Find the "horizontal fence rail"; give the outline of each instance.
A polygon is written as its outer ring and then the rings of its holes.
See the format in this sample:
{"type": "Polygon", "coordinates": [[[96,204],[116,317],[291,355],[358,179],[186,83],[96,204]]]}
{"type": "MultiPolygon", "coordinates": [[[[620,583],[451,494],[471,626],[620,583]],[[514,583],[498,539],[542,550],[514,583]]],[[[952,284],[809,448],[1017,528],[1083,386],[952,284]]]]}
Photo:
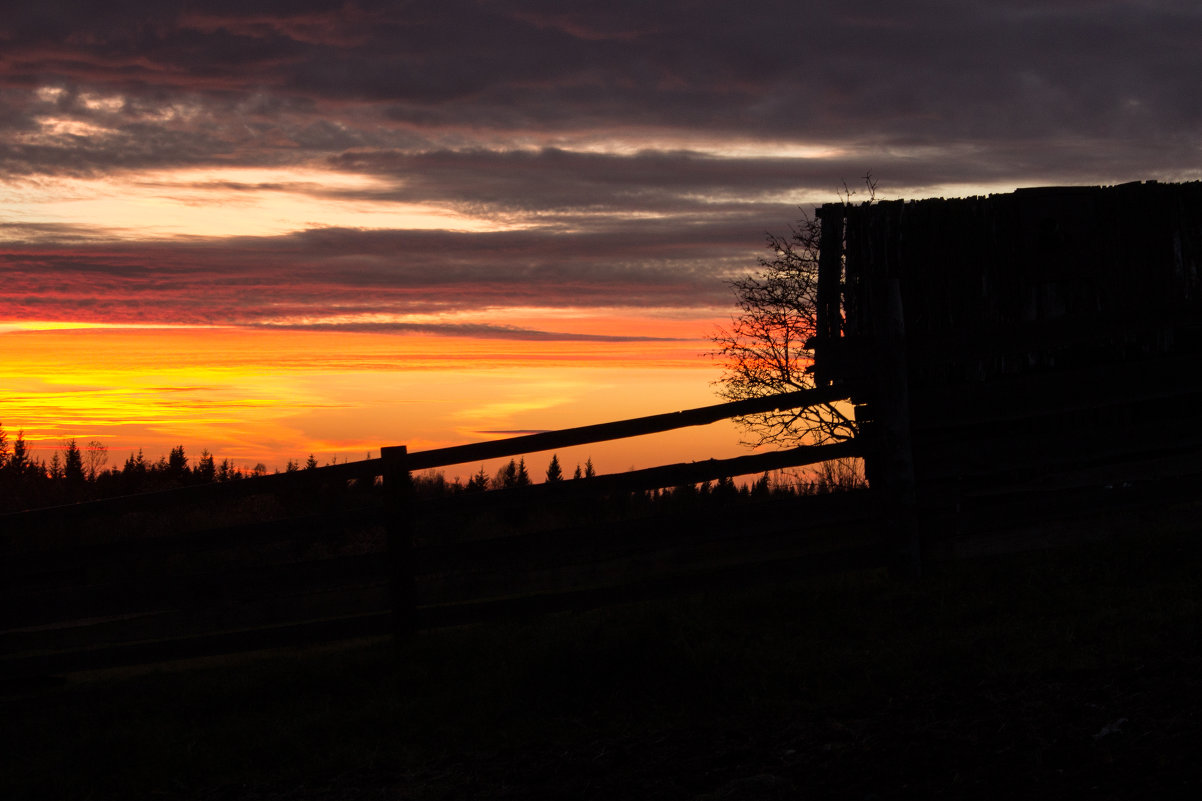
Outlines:
{"type": "Polygon", "coordinates": [[[419,470],[537,452],[666,432],[682,428],[705,425],[726,419],[785,409],[820,405],[848,399],[848,389],[840,387],[824,387],[720,404],[688,410],[614,422],[539,433],[481,443],[420,451],[407,455],[410,470],[419,470]]]}
{"type": "Polygon", "coordinates": [[[834,526],[867,519],[862,498],[834,505],[816,500],[797,513],[760,500],[752,520],[733,508],[669,519],[665,501],[651,517],[628,505],[655,503],[651,489],[687,486],[864,454],[861,442],[847,441],[472,493],[460,492],[441,498],[417,498],[412,490],[411,472],[657,433],[770,411],[845,401],[846,389],[824,388],[474,444],[407,453],[403,447],[383,447],[380,458],[266,476],[10,514],[0,517],[4,613],[0,614],[0,677],[100,668],[345,638],[406,633],[418,626],[446,625],[666,593],[790,570],[799,574],[871,562],[881,554],[864,536],[847,540],[842,529],[835,546],[804,544],[796,536],[799,523],[834,526]],[[484,530],[447,535],[446,518],[476,517],[484,530]],[[225,512],[247,506],[253,510],[270,509],[269,517],[247,521],[225,512]],[[187,526],[142,528],[175,515],[188,517],[187,526]],[[528,527],[531,516],[554,524],[550,530],[528,527]]]}
{"type": "MultiPolygon", "coordinates": [[[[710,424],[721,420],[786,409],[820,405],[849,399],[848,389],[839,387],[822,387],[644,417],[409,453],[407,467],[414,471],[667,432],[683,428],[710,424]]],[[[224,501],[257,494],[270,494],[337,481],[372,481],[385,471],[382,457],[283,473],[245,478],[227,482],[187,486],[136,495],[118,497],[0,515],[0,525],[16,527],[45,515],[92,514],[125,509],[133,502],[141,508],[162,507],[201,500],[224,501]]]]}

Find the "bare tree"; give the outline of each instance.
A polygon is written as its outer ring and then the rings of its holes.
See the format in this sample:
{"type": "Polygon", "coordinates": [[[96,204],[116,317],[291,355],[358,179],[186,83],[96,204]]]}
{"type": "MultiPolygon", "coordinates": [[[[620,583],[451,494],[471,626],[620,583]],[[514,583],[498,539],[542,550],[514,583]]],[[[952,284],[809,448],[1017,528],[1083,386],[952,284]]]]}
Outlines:
{"type": "Polygon", "coordinates": [[[107,447],[97,440],[90,440],[83,455],[84,459],[84,471],[88,481],[95,482],[99,474],[103,472],[109,457],[107,447]]]}
{"type": "MultiPolygon", "coordinates": [[[[731,281],[739,310],[727,328],[718,328],[710,338],[716,349],[710,354],[724,371],[716,382],[719,395],[732,401],[769,396],[813,387],[811,342],[817,333],[818,252],[821,222],[805,216],[785,237],[768,233],[766,242],[770,255],[759,259],[759,271],[731,281]]],[[[857,428],[847,409],[838,404],[823,404],[812,407],[766,412],[735,419],[750,434],[749,445],[815,443],[852,439],[857,428]]]]}
{"type": "MultiPolygon", "coordinates": [[[[818,332],[818,290],[821,220],[804,215],[786,237],[767,233],[769,256],[759,258],[759,271],[731,281],[739,309],[729,328],[718,328],[710,338],[716,349],[710,354],[724,370],[717,382],[719,395],[731,401],[762,397],[814,387],[812,343],[818,332]]],[[[853,439],[858,428],[845,404],[827,403],[811,407],[762,413],[735,419],[750,434],[749,445],[813,443],[818,444],[853,439]]],[[[878,182],[870,169],[862,178],[867,194],[864,205],[875,202],[878,182]]],[[[838,196],[843,207],[850,206],[858,193],[844,182],[838,196]]]]}

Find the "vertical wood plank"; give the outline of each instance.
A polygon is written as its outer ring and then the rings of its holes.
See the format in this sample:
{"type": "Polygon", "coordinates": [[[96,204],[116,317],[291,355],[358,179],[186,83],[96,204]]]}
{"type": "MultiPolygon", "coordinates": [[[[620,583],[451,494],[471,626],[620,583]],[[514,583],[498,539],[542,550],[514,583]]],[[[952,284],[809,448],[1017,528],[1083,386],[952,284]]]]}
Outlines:
{"type": "Polygon", "coordinates": [[[884,485],[883,507],[886,515],[885,521],[891,554],[899,571],[914,577],[920,576],[922,571],[921,540],[916,511],[916,493],[911,434],[908,369],[905,339],[905,320],[899,279],[884,278],[879,280],[876,287],[881,313],[877,335],[880,363],[878,382],[875,426],[880,463],[878,472],[884,485]]]}
{"type": "Polygon", "coordinates": [[[820,222],[819,269],[817,284],[816,334],[813,348],[815,387],[830,386],[834,376],[846,371],[840,365],[831,363],[838,357],[836,347],[842,331],[841,290],[843,255],[843,204],[831,204],[815,210],[820,222]]]}
{"type": "Polygon", "coordinates": [[[386,501],[386,523],[393,636],[398,639],[406,638],[415,631],[417,602],[415,557],[413,548],[414,514],[413,486],[408,466],[407,446],[390,446],[381,448],[383,467],[383,485],[386,501]]]}

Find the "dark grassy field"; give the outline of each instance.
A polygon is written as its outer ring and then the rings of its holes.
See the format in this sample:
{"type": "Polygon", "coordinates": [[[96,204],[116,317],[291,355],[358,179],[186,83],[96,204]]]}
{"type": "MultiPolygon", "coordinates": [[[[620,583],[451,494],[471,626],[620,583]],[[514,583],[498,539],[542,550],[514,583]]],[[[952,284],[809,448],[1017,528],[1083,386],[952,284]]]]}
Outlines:
{"type": "Polygon", "coordinates": [[[423,632],[402,646],[372,642],[69,678],[61,685],[13,690],[1,700],[4,799],[180,798],[185,799],[595,799],[626,798],[698,799],[967,797],[1192,797],[1202,779],[1202,627],[1202,536],[1132,536],[1120,541],[950,565],[915,584],[876,572],[747,588],[489,626],[423,632]]]}

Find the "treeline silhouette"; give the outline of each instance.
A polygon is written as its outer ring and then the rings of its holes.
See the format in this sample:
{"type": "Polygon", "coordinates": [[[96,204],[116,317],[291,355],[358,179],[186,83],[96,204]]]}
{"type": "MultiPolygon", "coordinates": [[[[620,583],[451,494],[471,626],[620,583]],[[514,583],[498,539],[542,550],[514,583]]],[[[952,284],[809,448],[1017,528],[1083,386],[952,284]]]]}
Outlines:
{"type": "MultiPolygon", "coordinates": [[[[642,491],[610,491],[584,496],[588,499],[569,503],[570,509],[560,509],[559,518],[625,518],[654,510],[679,510],[692,509],[699,512],[744,500],[757,500],[818,495],[865,487],[862,460],[853,458],[821,463],[806,471],[777,471],[739,480],[729,476],[715,480],[642,491]]],[[[468,496],[490,490],[518,489],[537,483],[555,484],[586,480],[596,475],[591,459],[576,467],[571,476],[565,475],[557,454],[553,454],[541,482],[533,479],[523,457],[504,464],[490,478],[483,466],[464,483],[459,477],[449,481],[442,470],[430,470],[412,476],[415,495],[420,498],[436,501],[452,501],[458,496],[468,496]]]]}
{"type": "MultiPolygon", "coordinates": [[[[82,446],[72,437],[45,460],[32,454],[21,431],[11,440],[0,423],[0,513],[146,493],[189,486],[236,481],[274,473],[317,469],[320,465],[313,453],[303,462],[289,459],[284,470],[269,471],[262,462],[247,470],[204,450],[196,461],[190,460],[182,444],[155,460],[148,459],[142,449],[130,454],[122,464],[109,465],[110,452],[100,441],[92,440],[82,446]]],[[[856,465],[842,462],[825,464],[805,475],[764,476],[738,484],[732,478],[647,492],[649,498],[757,497],[818,494],[862,485],[862,472],[856,465]]],[[[443,471],[428,471],[413,477],[416,494],[430,499],[495,490],[591,478],[597,474],[590,457],[569,475],[564,471],[557,454],[553,454],[543,474],[533,478],[524,458],[511,459],[491,475],[482,466],[464,481],[457,476],[449,480],[443,471]]]]}
{"type": "MultiPolygon", "coordinates": [[[[227,482],[269,474],[262,462],[247,470],[226,459],[219,460],[206,449],[193,463],[181,444],[156,460],[147,459],[142,449],[130,454],[123,464],[109,466],[110,454],[106,446],[94,439],[82,446],[73,438],[65,441],[60,449],[55,449],[47,461],[31,453],[21,430],[11,441],[0,423],[0,512],[5,512],[150,492],[215,482],[227,482]]],[[[315,455],[310,455],[304,464],[290,460],[284,469],[288,472],[319,467],[315,455]]]]}

